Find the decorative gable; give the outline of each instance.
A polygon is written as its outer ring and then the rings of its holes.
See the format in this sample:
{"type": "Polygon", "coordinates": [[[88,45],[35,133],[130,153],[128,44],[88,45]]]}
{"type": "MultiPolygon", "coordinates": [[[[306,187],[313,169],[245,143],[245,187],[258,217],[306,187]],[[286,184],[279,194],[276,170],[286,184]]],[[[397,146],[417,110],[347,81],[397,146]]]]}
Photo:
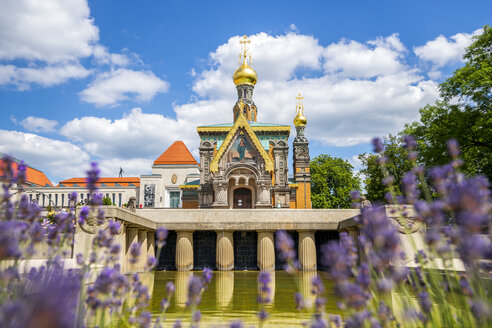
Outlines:
{"type": "Polygon", "coordinates": [[[274,169],[273,163],[261,144],[259,140],[244,116],[240,113],[236,121],[230,130],[216,154],[210,166],[210,172],[218,172],[219,162],[225,154],[227,156],[226,161],[232,163],[248,163],[252,164],[257,162],[259,156],[265,161],[265,170],[272,173],[274,169]]]}

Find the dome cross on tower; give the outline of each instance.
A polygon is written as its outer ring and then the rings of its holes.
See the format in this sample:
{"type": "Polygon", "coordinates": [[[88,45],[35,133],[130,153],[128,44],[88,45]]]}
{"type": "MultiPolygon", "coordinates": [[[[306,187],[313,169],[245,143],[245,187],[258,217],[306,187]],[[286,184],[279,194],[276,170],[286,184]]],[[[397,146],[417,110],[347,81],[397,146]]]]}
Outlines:
{"type": "Polygon", "coordinates": [[[252,60],[251,53],[249,50],[249,45],[251,42],[249,38],[248,38],[245,34],[239,42],[241,46],[242,49],[238,59],[238,65],[239,65],[248,58],[249,60],[249,65],[252,65],[252,60]]]}
{"type": "Polygon", "coordinates": [[[257,109],[252,98],[253,96],[254,87],[257,81],[257,74],[251,66],[252,62],[249,46],[251,42],[249,38],[245,35],[240,39],[241,51],[239,55],[239,60],[238,64],[240,67],[233,73],[233,81],[236,86],[238,94],[238,100],[233,108],[234,122],[238,118],[240,111],[248,121],[257,121],[257,109]]]}
{"type": "Polygon", "coordinates": [[[299,92],[296,98],[297,103],[296,104],[296,115],[293,122],[296,127],[305,127],[307,123],[307,119],[304,114],[304,108],[302,100],[303,102],[304,96],[303,98],[299,92]]]}

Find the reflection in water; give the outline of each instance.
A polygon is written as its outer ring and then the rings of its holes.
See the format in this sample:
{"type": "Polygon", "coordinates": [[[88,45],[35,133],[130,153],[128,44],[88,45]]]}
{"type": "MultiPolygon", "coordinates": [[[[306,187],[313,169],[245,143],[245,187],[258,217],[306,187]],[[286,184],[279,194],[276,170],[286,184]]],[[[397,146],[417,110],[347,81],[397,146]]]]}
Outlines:
{"type": "MultiPolygon", "coordinates": [[[[182,308],[186,306],[187,296],[187,287],[189,278],[192,276],[193,272],[187,271],[188,272],[178,271],[176,272],[172,272],[175,274],[175,278],[174,282],[175,286],[175,303],[177,307],[182,308]]],[[[162,286],[156,287],[159,288],[164,288],[164,292],[165,290],[165,284],[162,286]]]]}
{"type": "Polygon", "coordinates": [[[304,304],[306,308],[311,308],[315,299],[315,297],[313,293],[312,292],[313,288],[312,287],[312,280],[319,275],[317,271],[304,271],[299,273],[298,279],[299,279],[300,292],[303,297],[304,301],[304,304]]]}
{"type": "MultiPolygon", "coordinates": [[[[219,324],[226,324],[236,320],[242,320],[246,326],[253,325],[258,327],[257,313],[259,309],[257,302],[258,289],[257,284],[258,271],[231,271],[227,272],[214,272],[212,280],[207,290],[203,294],[201,303],[198,307],[202,313],[203,317],[201,327],[217,326],[219,324]]],[[[298,312],[295,306],[294,293],[299,292],[303,295],[306,301],[314,301],[311,292],[311,280],[318,274],[314,272],[303,272],[294,277],[283,271],[275,271],[271,276],[272,302],[264,307],[270,315],[264,327],[299,327],[310,318],[312,309],[298,312]]],[[[165,327],[171,327],[175,320],[179,318],[183,319],[184,326],[188,325],[191,313],[189,309],[185,307],[187,296],[187,283],[192,274],[201,276],[202,272],[156,272],[150,311],[156,316],[160,311],[160,301],[165,295],[165,286],[167,282],[174,281],[176,288],[175,296],[172,300],[166,316],[165,327]]],[[[332,291],[332,282],[321,277],[324,281],[327,294],[326,313],[342,314],[336,307],[337,300],[332,291]]]]}
{"type": "Polygon", "coordinates": [[[234,271],[218,271],[213,273],[213,279],[217,282],[215,283],[216,301],[218,308],[224,308],[228,306],[232,300],[233,296],[234,288],[234,271]]]}

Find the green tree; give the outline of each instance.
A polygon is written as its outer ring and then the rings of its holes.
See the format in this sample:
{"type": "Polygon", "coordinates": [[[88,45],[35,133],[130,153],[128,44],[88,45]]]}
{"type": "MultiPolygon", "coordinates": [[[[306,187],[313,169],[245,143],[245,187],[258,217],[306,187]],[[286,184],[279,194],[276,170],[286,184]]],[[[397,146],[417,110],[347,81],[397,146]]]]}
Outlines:
{"type": "MultiPolygon", "coordinates": [[[[386,168],[388,172],[394,179],[395,192],[397,195],[401,194],[401,185],[403,177],[406,173],[412,169],[412,165],[408,158],[408,152],[403,145],[403,138],[390,135],[382,139],[385,147],[384,155],[386,158],[386,168]]],[[[362,163],[363,167],[360,172],[364,177],[363,183],[364,181],[367,198],[372,201],[385,202],[385,195],[389,190],[382,182],[384,177],[381,166],[378,162],[379,155],[365,153],[358,156],[359,159],[362,163]]]]}
{"type": "Polygon", "coordinates": [[[104,197],[102,201],[102,205],[113,205],[113,203],[110,197],[104,197]]]}
{"type": "Polygon", "coordinates": [[[358,177],[353,175],[353,166],[347,160],[323,154],[313,159],[310,164],[311,178],[311,198],[313,208],[350,208],[352,203],[350,195],[351,190],[360,190],[360,181],[358,177]]]}
{"type": "Polygon", "coordinates": [[[441,99],[434,104],[426,106],[420,110],[420,121],[406,125],[403,134],[412,135],[417,139],[419,154],[419,161],[428,167],[449,163],[449,157],[447,153],[446,142],[451,139],[456,139],[460,145],[461,157],[464,161],[463,172],[470,175],[481,174],[485,175],[492,181],[492,28],[485,26],[481,35],[474,37],[474,41],[467,49],[464,56],[465,66],[456,70],[453,75],[440,85],[440,91],[441,99]]]}

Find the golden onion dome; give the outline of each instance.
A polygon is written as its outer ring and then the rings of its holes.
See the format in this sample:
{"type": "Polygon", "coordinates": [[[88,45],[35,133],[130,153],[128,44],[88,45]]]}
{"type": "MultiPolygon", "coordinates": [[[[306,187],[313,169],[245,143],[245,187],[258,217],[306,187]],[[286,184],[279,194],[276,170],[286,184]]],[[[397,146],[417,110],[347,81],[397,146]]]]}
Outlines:
{"type": "Polygon", "coordinates": [[[255,71],[248,64],[246,60],[246,58],[244,58],[244,60],[241,66],[234,72],[233,77],[234,84],[237,86],[237,85],[246,84],[254,86],[256,84],[257,80],[257,75],[255,71]]]}
{"type": "Polygon", "coordinates": [[[293,122],[296,127],[301,126],[306,126],[307,122],[307,119],[302,113],[298,113],[294,119],[293,122]]]}

